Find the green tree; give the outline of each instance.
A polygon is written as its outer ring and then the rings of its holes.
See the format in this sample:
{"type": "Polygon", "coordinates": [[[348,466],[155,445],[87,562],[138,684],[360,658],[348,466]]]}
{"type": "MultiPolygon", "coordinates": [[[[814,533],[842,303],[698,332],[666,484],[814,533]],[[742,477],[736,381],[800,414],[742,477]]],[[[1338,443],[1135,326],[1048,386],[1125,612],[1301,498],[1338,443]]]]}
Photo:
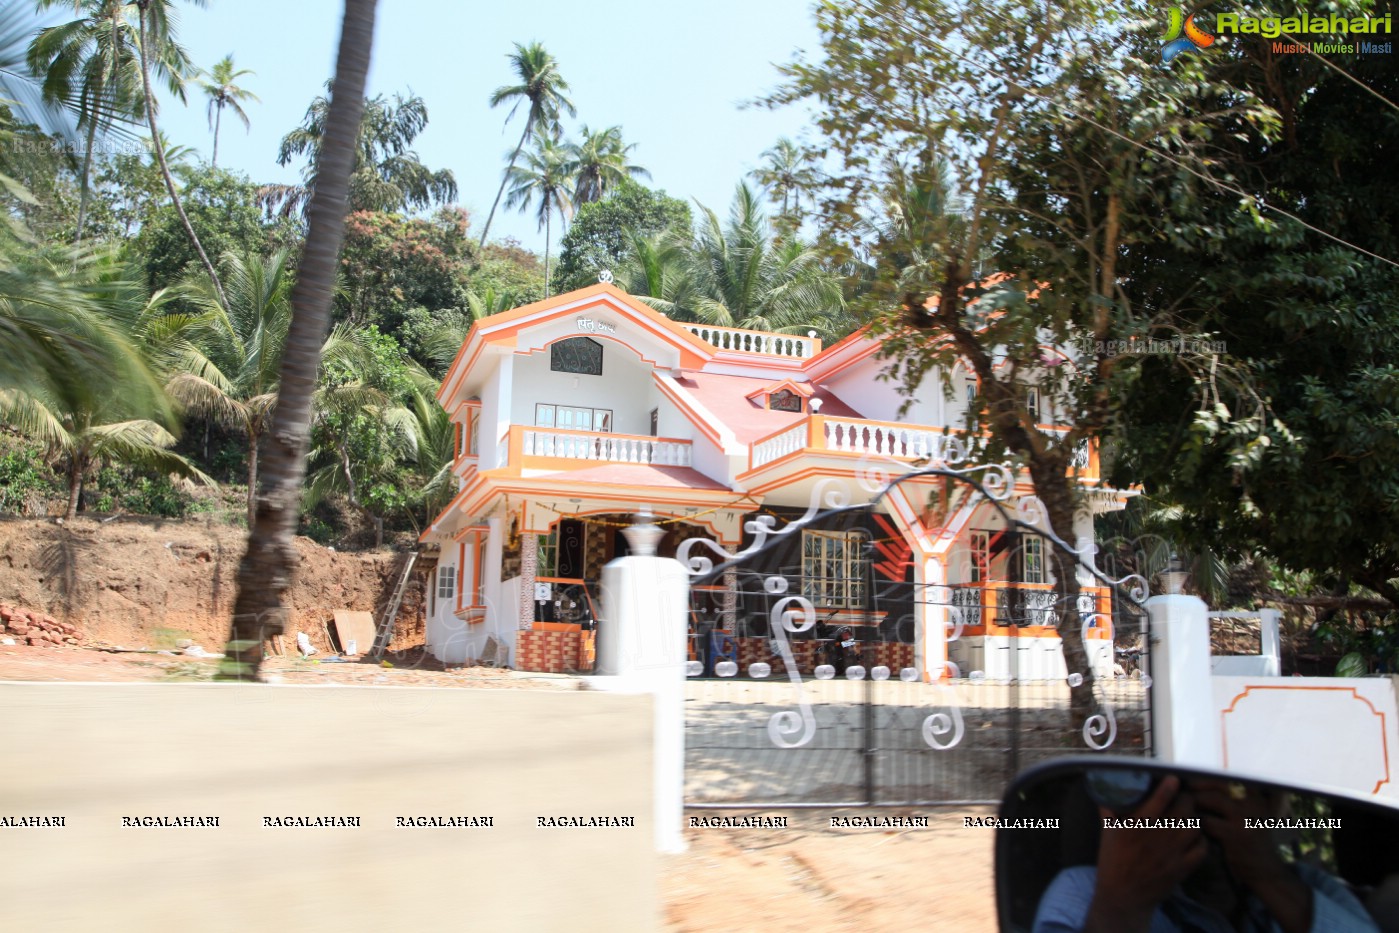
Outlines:
{"type": "Polygon", "coordinates": [[[217,166],[218,143],[222,112],[228,107],[243,123],[246,129],[250,129],[250,119],[241,104],[245,101],[259,101],[258,97],[237,84],[238,78],[255,74],[249,69],[235,69],[231,53],[216,63],[211,71],[199,79],[199,84],[209,98],[208,111],[210,127],[214,135],[213,150],[211,165],[217,166]]]}
{"type": "MultiPolygon", "coordinates": [[[[208,166],[180,170],[185,179],[183,211],[178,211],[170,204],[161,205],[145,218],[135,247],[144,258],[148,280],[153,287],[175,283],[202,265],[189,239],[184,233],[187,225],[197,231],[199,238],[220,256],[230,253],[241,255],[263,251],[268,245],[275,227],[269,228],[256,204],[256,187],[244,176],[208,166]]],[[[223,291],[221,282],[215,293],[216,298],[223,291]]]]}
{"type": "MultiPolygon", "coordinates": [[[[293,274],[288,253],[284,249],[263,257],[254,252],[224,255],[227,308],[220,305],[207,280],[194,283],[195,303],[204,314],[188,331],[188,339],[174,355],[179,371],[172,373],[167,387],[171,395],[187,410],[240,430],[248,440],[247,475],[249,522],[254,521],[259,471],[259,447],[269,428],[277,399],[283,354],[292,321],[291,297],[293,274]]],[[[347,331],[333,330],[321,348],[321,359],[331,366],[351,367],[364,356],[358,338],[347,331]]]]}
{"type": "MultiPolygon", "coordinates": [[[[15,388],[0,388],[0,419],[47,446],[49,456],[58,462],[68,485],[67,519],[71,521],[80,507],[85,480],[102,464],[125,464],[166,473],[175,473],[212,484],[212,480],[185,459],[170,450],[176,439],[167,426],[174,424],[169,400],[159,386],[154,366],[165,345],[166,326],[162,324],[164,294],[151,295],[111,254],[95,256],[76,254],[77,267],[70,267],[66,276],[79,282],[91,321],[69,312],[63,319],[49,321],[52,336],[70,344],[77,336],[98,338],[77,361],[82,368],[66,371],[49,370],[26,378],[15,388]],[[119,383],[101,376],[121,376],[119,383]]],[[[31,305],[46,293],[40,282],[26,282],[27,299],[20,306],[31,305]]],[[[40,356],[36,362],[62,362],[65,357],[40,356]]],[[[33,318],[17,315],[15,320],[33,325],[33,318]]]]}
{"type": "MultiPolygon", "coordinates": [[[[79,203],[74,240],[80,243],[84,235],[92,165],[98,136],[118,121],[133,121],[143,110],[138,31],[123,0],[82,0],[72,5],[78,17],[63,24],[47,27],[35,34],[28,50],[27,64],[32,73],[42,77],[42,96],[46,102],[74,101],[78,126],[84,134],[79,203]]],[[[174,94],[181,94],[181,78],[188,66],[178,45],[171,43],[162,46],[155,65],[174,94]]],[[[70,5],[64,0],[36,0],[37,11],[70,5]]]]}
{"type": "MultiPolygon", "coordinates": [[[[1126,273],[1170,302],[1169,313],[1150,335],[1172,349],[1181,334],[1212,333],[1225,349],[1214,370],[1183,366],[1175,354],[1141,357],[1139,378],[1126,387],[1118,479],[1128,474],[1179,510],[1174,532],[1194,546],[1214,544],[1232,558],[1260,552],[1276,565],[1314,580],[1321,599],[1334,608],[1351,596],[1399,607],[1399,318],[1393,298],[1399,287],[1399,212],[1386,173],[1399,154],[1399,108],[1375,97],[1399,98],[1393,65],[1383,56],[1355,56],[1340,71],[1308,55],[1284,62],[1260,51],[1265,43],[1240,39],[1197,64],[1260,98],[1282,116],[1281,138],[1272,138],[1243,123],[1217,144],[1215,159],[1233,174],[1237,195],[1190,204],[1190,215],[1210,236],[1170,237],[1144,244],[1130,258],[1126,273]],[[1363,137],[1352,133],[1357,114],[1373,113],[1363,137]],[[1189,269],[1188,290],[1172,280],[1189,269]]],[[[1362,16],[1369,10],[1346,2],[1341,15],[1362,16]]],[[[1296,15],[1296,6],[1284,3],[1278,15],[1296,15]]]]}
{"type": "Polygon", "coordinates": [[[544,274],[547,298],[549,275],[549,254],[553,214],[558,213],[565,224],[572,213],[571,191],[573,178],[571,174],[568,149],[547,135],[536,135],[533,148],[527,152],[524,165],[512,165],[509,171],[510,190],[505,203],[506,209],[517,208],[523,213],[537,201],[536,217],[539,227],[546,232],[545,266],[544,274]]]}
{"type": "MultiPolygon", "coordinates": [[[[355,147],[355,160],[350,182],[351,210],[391,212],[421,209],[454,201],[458,194],[454,174],[446,169],[434,171],[424,166],[410,145],[428,125],[428,111],[421,97],[396,94],[391,100],[381,95],[365,100],[355,147]]],[[[283,137],[277,159],[279,165],[287,166],[297,157],[306,156],[302,186],[266,186],[262,202],[273,211],[280,205],[292,210],[307,202],[313,191],[320,152],[325,143],[330,102],[326,94],[314,98],[301,125],[283,137]]]]}
{"type": "Polygon", "coordinates": [[[566,112],[572,117],[576,112],[573,102],[566,96],[570,88],[560,74],[556,60],[538,42],[527,45],[515,44],[515,52],[507,57],[519,80],[519,84],[500,86],[492,95],[490,101],[492,107],[509,102],[512,106],[506,119],[507,125],[523,103],[527,105],[525,125],[502,178],[502,182],[482,230],[480,245],[485,246],[492,221],[507,186],[513,184],[513,170],[521,152],[532,134],[540,133],[558,139],[560,112],[566,112]]]}
{"type": "Polygon", "coordinates": [[[430,311],[464,306],[465,284],[474,256],[475,245],[468,234],[468,216],[460,208],[443,208],[428,218],[407,218],[400,214],[361,211],[347,218],[345,241],[341,256],[342,288],[336,302],[336,319],[362,325],[374,323],[386,332],[397,333],[410,309],[422,306],[430,311]]]}
{"type": "Polygon", "coordinates": [[[649,177],[649,172],[640,166],[628,164],[628,156],[637,144],[624,145],[620,126],[613,126],[596,132],[590,131],[585,123],[580,130],[580,142],[567,144],[568,159],[565,167],[574,179],[572,199],[576,206],[599,201],[621,185],[624,180],[649,177]]]}
{"type": "MultiPolygon", "coordinates": [[[[223,300],[223,289],[216,269],[186,213],[167,162],[163,136],[158,127],[156,102],[151,85],[151,74],[153,67],[161,69],[168,77],[177,96],[184,102],[184,81],[194,70],[187,57],[174,38],[175,15],[172,0],[130,0],[138,13],[138,43],[141,81],[146,118],[154,144],[152,150],[156,157],[174,210],[217,295],[223,300]]],[[[196,6],[203,8],[208,0],[190,0],[196,6]]]]}
{"type": "Polygon", "coordinates": [[[764,187],[773,203],[778,206],[776,225],[786,232],[795,233],[804,219],[803,200],[819,185],[819,177],[808,154],[789,138],[781,137],[774,146],[763,153],[765,164],[753,172],[754,179],[764,187]]]}
{"type": "Polygon", "coordinates": [[[413,392],[409,364],[396,340],[371,325],[356,333],[356,340],[366,353],[349,365],[335,361],[326,362],[316,396],[305,506],[308,510],[332,494],[342,494],[375,528],[375,548],[382,546],[386,516],[408,507],[412,497],[409,479],[402,465],[413,456],[415,418],[403,403],[413,392]]]}
{"type": "MultiPolygon", "coordinates": [[[[1080,446],[1107,433],[1117,413],[1116,398],[1132,364],[1108,349],[1148,327],[1152,304],[1122,273],[1122,255],[1162,235],[1162,218],[1170,218],[1176,237],[1205,235],[1181,205],[1216,195],[1211,139],[1244,123],[1268,127],[1271,114],[1245,92],[1200,101],[1215,92],[1195,61],[1178,60],[1171,71],[1160,68],[1156,10],[1136,1],[1110,8],[1088,1],[1002,0],[991,9],[927,1],[872,0],[857,7],[827,5],[818,9],[825,59],[788,66],[789,87],[772,101],[811,100],[834,164],[826,192],[827,242],[838,243],[839,258],[868,256],[875,271],[871,300],[887,310],[874,324],[892,360],[891,373],[912,393],[934,369],[947,374],[958,362],[975,372],[979,389],[971,414],[991,438],[982,455],[1011,457],[1031,476],[1051,534],[1072,544],[1080,491],[1071,464],[1080,446]],[[924,152],[923,165],[946,159],[966,214],[960,223],[871,226],[898,184],[880,169],[924,152]],[[1038,382],[1067,431],[1043,432],[1022,388],[1038,382]],[[1045,342],[1067,345],[1079,340],[1074,366],[1049,366],[1042,356],[1045,342]]],[[[1082,721],[1093,705],[1092,680],[1075,612],[1061,612],[1066,663],[1085,678],[1073,691],[1073,714],[1082,721]]],[[[1079,587],[1072,556],[1051,548],[1058,604],[1077,606],[1079,587]]]]}
{"type": "Polygon", "coordinates": [[[684,201],[667,196],[664,191],[653,191],[629,179],[624,179],[602,200],[579,204],[575,216],[560,241],[560,251],[553,282],[554,292],[565,292],[595,283],[601,270],[619,271],[633,252],[632,237],[636,235],[645,238],[669,231],[688,238],[692,223],[689,207],[684,201]]]}
{"type": "Polygon", "coordinates": [[[682,318],[720,326],[793,333],[815,330],[829,338],[849,329],[844,316],[844,302],[840,282],[826,266],[819,251],[793,237],[777,241],[753,190],[741,182],[737,187],[728,222],[723,224],[712,210],[701,206],[702,217],[687,258],[692,291],[687,301],[677,309],[682,318]]]}
{"type": "Polygon", "coordinates": [[[298,559],[293,542],[298,516],[321,347],[329,325],[332,298],[355,158],[375,21],[375,0],[346,0],[332,93],[316,167],[317,189],[309,204],[307,237],[292,296],[294,315],[283,354],[278,402],[263,458],[265,469],[247,550],[238,570],[238,587],[227,652],[231,659],[222,676],[255,679],[261,666],[266,638],[285,630],[286,608],[282,601],[298,559]]]}

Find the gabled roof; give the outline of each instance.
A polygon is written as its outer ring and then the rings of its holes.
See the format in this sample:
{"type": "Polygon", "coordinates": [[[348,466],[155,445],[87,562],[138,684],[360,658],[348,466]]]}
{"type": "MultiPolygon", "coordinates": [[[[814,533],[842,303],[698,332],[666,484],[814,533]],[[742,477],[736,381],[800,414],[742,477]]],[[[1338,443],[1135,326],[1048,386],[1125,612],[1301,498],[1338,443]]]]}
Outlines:
{"type": "Polygon", "coordinates": [[[702,340],[626,293],[609,284],[598,284],[474,321],[438,392],[437,399],[444,403],[452,397],[487,346],[499,346],[515,349],[523,332],[574,319],[569,335],[608,339],[608,326],[615,326],[616,321],[599,321],[596,316],[606,315],[627,321],[633,337],[639,336],[654,348],[667,347],[667,364],[679,368],[698,368],[714,355],[714,349],[702,340]]]}

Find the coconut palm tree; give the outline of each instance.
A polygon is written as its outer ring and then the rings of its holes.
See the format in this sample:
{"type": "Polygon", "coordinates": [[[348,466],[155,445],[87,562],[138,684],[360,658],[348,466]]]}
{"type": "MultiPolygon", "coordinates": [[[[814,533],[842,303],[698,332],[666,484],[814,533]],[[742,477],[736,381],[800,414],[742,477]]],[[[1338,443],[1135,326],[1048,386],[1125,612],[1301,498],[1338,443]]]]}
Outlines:
{"type": "Polygon", "coordinates": [[[534,148],[527,152],[524,165],[512,165],[509,172],[510,191],[506,199],[506,209],[517,208],[523,213],[538,199],[536,214],[538,225],[546,234],[545,267],[544,273],[545,297],[549,294],[549,272],[551,225],[552,216],[557,212],[565,224],[574,211],[571,196],[573,177],[570,171],[569,149],[546,134],[540,133],[535,135],[534,148]]]}
{"type": "MultiPolygon", "coordinates": [[[[194,71],[187,56],[174,40],[177,19],[172,0],[130,0],[129,6],[135,6],[138,14],[137,33],[141,79],[147,123],[153,140],[163,139],[157,124],[157,108],[151,85],[153,62],[157,67],[161,62],[178,61],[179,68],[169,68],[166,72],[173,83],[172,90],[184,101],[184,80],[194,71]]],[[[187,216],[166,159],[163,145],[152,146],[161,170],[161,174],[179,219],[199,258],[221,303],[227,304],[218,273],[187,216]]],[[[207,5],[207,0],[188,0],[201,9],[207,5]]]]}
{"type": "Polygon", "coordinates": [[[250,131],[250,120],[241,103],[247,100],[258,102],[258,97],[235,83],[241,77],[255,74],[249,69],[235,69],[231,53],[218,61],[207,75],[199,79],[199,84],[209,98],[208,111],[210,126],[214,134],[213,151],[211,162],[212,166],[217,166],[218,144],[222,112],[229,107],[250,131]]]}
{"type": "MultiPolygon", "coordinates": [[[[85,140],[80,173],[80,193],[75,243],[82,241],[90,196],[91,170],[97,135],[108,130],[118,121],[135,122],[143,113],[139,55],[139,39],[124,0],[88,0],[73,4],[77,19],[40,29],[33,37],[26,56],[29,70],[41,79],[42,100],[54,104],[70,101],[85,140]]],[[[176,45],[164,49],[155,66],[173,92],[178,93],[179,75],[185,64],[176,45]]],[[[63,0],[35,0],[38,12],[69,3],[63,0]]]]}
{"type": "Polygon", "coordinates": [[[376,0],[345,0],[333,89],[316,168],[316,188],[308,210],[308,231],[292,295],[294,315],[283,352],[278,403],[263,459],[262,487],[247,549],[239,568],[236,598],[227,651],[231,661],[221,676],[243,679],[258,676],[266,638],[284,630],[286,611],[283,598],[298,559],[293,543],[298,517],[320,352],[328,327],[348,200],[373,39],[376,0]]]}
{"type": "Polygon", "coordinates": [[[585,124],[581,129],[581,141],[567,146],[569,155],[568,170],[574,177],[573,203],[577,205],[600,200],[626,178],[650,177],[650,173],[640,166],[627,164],[628,155],[637,145],[624,145],[620,126],[614,126],[592,133],[585,124]]]}
{"type": "Polygon", "coordinates": [[[714,325],[790,333],[814,330],[829,339],[849,328],[843,316],[844,302],[839,278],[824,266],[817,250],[793,237],[777,241],[752,189],[740,182],[727,224],[722,224],[713,211],[701,205],[703,216],[689,254],[694,293],[685,309],[695,320],[714,325]]]}
{"type": "Polygon", "coordinates": [[[664,231],[648,238],[633,232],[629,234],[630,251],[617,272],[617,285],[654,309],[676,320],[686,320],[695,298],[691,258],[691,242],[688,234],[678,234],[672,231],[664,231]]]}
{"type": "MultiPolygon", "coordinates": [[[[140,282],[140,273],[119,263],[113,255],[68,250],[58,253],[66,298],[78,298],[77,306],[64,309],[62,318],[46,314],[45,352],[29,358],[31,363],[56,365],[73,364],[77,368],[42,372],[18,382],[0,380],[0,420],[43,443],[66,474],[69,490],[66,518],[72,520],[79,506],[86,477],[102,462],[124,463],[213,483],[211,479],[170,449],[176,439],[166,426],[173,423],[172,408],[158,381],[156,369],[166,347],[177,337],[176,319],[165,321],[166,292],[149,293],[140,282]],[[71,343],[87,344],[80,352],[70,352],[71,343]],[[50,341],[56,337],[64,341],[55,346],[50,341]]],[[[57,295],[36,275],[23,282],[26,300],[8,301],[0,294],[0,334],[6,333],[14,322],[34,323],[27,310],[46,305],[57,295]]],[[[0,276],[0,293],[7,291],[16,270],[10,269],[10,277],[0,276]]],[[[26,336],[32,328],[17,331],[26,336]]]]}
{"type": "Polygon", "coordinates": [[[560,135],[559,118],[561,111],[574,117],[576,110],[571,100],[566,96],[569,86],[559,73],[557,62],[538,42],[526,46],[516,43],[514,52],[508,58],[519,80],[518,84],[499,87],[490,98],[491,107],[507,102],[514,102],[506,119],[507,126],[523,102],[528,104],[524,129],[508,163],[502,182],[482,230],[480,245],[484,247],[494,215],[507,186],[511,184],[514,167],[525,144],[538,129],[555,139],[560,135]]]}
{"type": "Polygon", "coordinates": [[[800,226],[802,218],[802,203],[805,193],[815,185],[818,176],[807,155],[790,138],[781,137],[774,146],[762,154],[767,163],[753,172],[754,178],[765,188],[773,202],[779,205],[778,225],[793,232],[800,226]]]}
{"type": "MultiPolygon", "coordinates": [[[[399,211],[447,203],[457,198],[457,188],[453,172],[445,169],[434,172],[423,165],[410,145],[428,124],[428,112],[422,97],[395,94],[392,100],[380,95],[364,102],[350,184],[350,210],[399,211]]],[[[301,186],[265,186],[260,193],[260,203],[270,211],[285,214],[306,202],[313,189],[330,103],[327,95],[316,97],[308,108],[302,125],[283,137],[277,160],[283,167],[299,156],[308,157],[301,186]]]]}
{"type": "MultiPolygon", "coordinates": [[[[224,254],[227,309],[220,305],[206,280],[192,284],[192,301],[205,314],[188,328],[188,340],[177,352],[167,387],[172,397],[186,409],[239,429],[248,437],[248,518],[254,521],[259,467],[259,446],[270,425],[276,401],[283,353],[292,319],[291,296],[293,269],[288,251],[282,249],[267,256],[224,254]]],[[[336,330],[321,347],[321,360],[351,363],[360,357],[360,348],[352,334],[336,330]]]]}

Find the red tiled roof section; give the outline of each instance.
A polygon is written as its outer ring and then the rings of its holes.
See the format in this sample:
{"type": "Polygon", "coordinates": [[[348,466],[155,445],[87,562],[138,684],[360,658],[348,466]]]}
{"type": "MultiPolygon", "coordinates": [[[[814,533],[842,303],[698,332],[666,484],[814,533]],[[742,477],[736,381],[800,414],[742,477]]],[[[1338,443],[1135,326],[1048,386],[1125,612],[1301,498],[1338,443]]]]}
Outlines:
{"type": "MultiPolygon", "coordinates": [[[[780,430],[805,418],[809,412],[797,413],[770,410],[760,406],[761,398],[750,400],[747,396],[767,387],[782,384],[782,379],[754,378],[688,371],[675,381],[701,405],[722,421],[734,434],[739,441],[746,444],[780,430]]],[[[821,385],[812,386],[812,398],[821,399],[820,415],[858,418],[863,416],[821,385]]]]}
{"type": "Polygon", "coordinates": [[[541,475],[535,478],[566,480],[569,484],[588,483],[642,487],[680,488],[710,490],[726,490],[730,488],[689,467],[661,466],[619,463],[607,463],[575,470],[569,470],[541,475]]]}

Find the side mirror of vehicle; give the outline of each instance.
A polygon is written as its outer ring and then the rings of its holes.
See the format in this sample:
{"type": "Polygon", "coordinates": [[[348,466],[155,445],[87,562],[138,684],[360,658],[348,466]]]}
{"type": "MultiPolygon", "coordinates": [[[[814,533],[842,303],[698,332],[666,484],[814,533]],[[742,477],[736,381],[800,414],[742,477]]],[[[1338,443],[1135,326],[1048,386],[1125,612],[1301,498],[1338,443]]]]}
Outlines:
{"type": "Polygon", "coordinates": [[[1399,806],[1382,800],[1288,785],[1227,772],[1181,767],[1142,759],[1103,757],[1062,759],[1025,771],[1008,788],[1000,807],[995,848],[997,912],[1002,933],[1065,933],[1084,930],[1242,930],[1285,929],[1399,933],[1399,806]]]}

